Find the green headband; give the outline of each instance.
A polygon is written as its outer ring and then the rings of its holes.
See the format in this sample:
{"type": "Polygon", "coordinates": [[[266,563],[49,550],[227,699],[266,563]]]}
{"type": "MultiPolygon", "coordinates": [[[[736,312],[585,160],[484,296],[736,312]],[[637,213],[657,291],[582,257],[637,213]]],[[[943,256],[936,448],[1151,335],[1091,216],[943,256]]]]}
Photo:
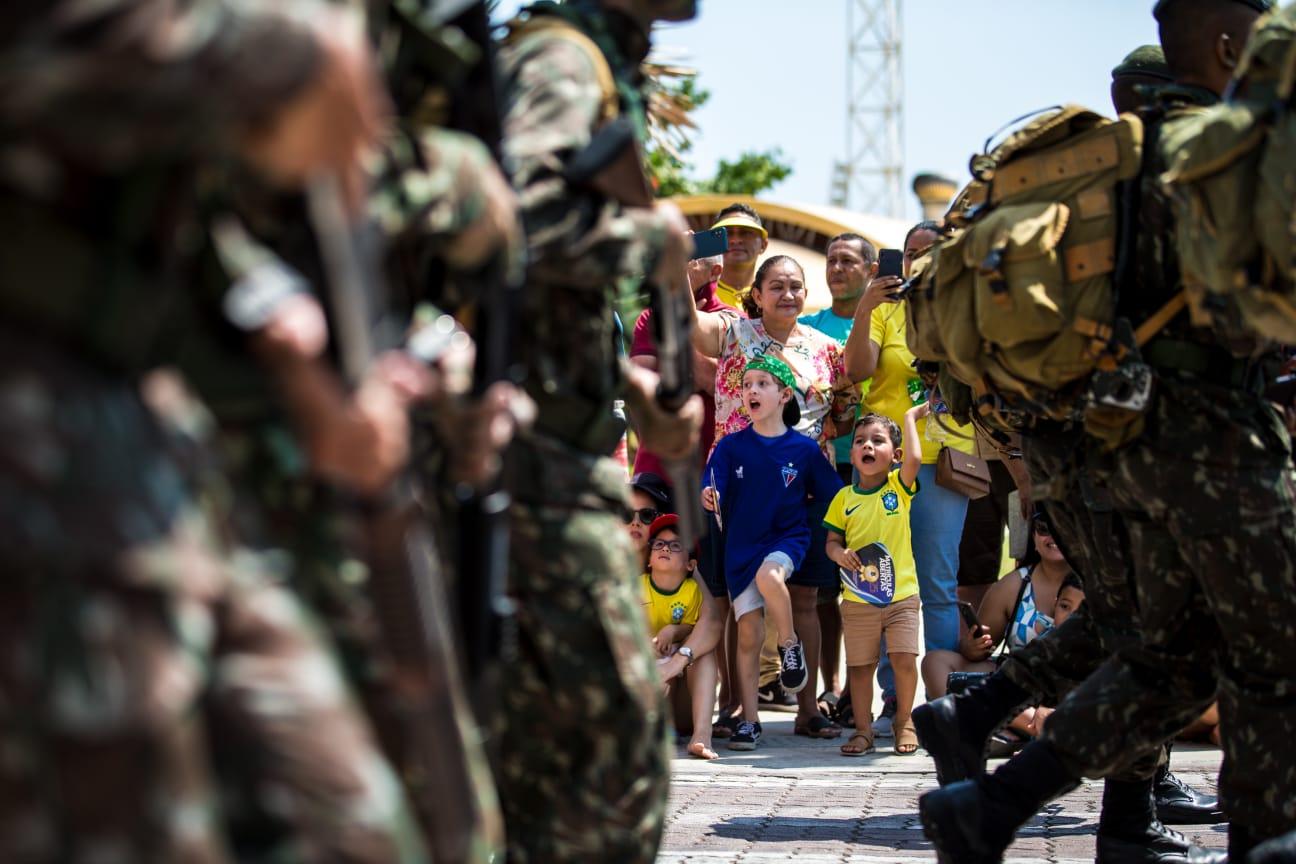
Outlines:
{"type": "Polygon", "coordinates": [[[744,369],[744,374],[749,371],[756,370],[764,371],[772,376],[784,386],[795,390],[795,377],[791,369],[786,362],[776,357],[768,355],[763,355],[750,361],[744,369]]]}

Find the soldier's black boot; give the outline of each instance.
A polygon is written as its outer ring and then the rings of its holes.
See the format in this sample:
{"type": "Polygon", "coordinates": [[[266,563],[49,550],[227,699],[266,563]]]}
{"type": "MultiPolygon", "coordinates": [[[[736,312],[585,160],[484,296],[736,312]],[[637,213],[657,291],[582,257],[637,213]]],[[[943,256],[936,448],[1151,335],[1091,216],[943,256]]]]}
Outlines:
{"type": "Polygon", "coordinates": [[[1296,831],[1294,831],[1266,841],[1254,847],[1245,859],[1245,864],[1296,864],[1296,831]]]}
{"type": "Polygon", "coordinates": [[[1172,773],[1168,761],[1157,770],[1153,790],[1157,815],[1161,822],[1168,825],[1218,824],[1229,820],[1220,808],[1218,797],[1200,792],[1190,787],[1172,773]]]}
{"type": "Polygon", "coordinates": [[[1257,849],[1266,838],[1235,819],[1230,822],[1228,842],[1229,860],[1236,862],[1250,862],[1250,856],[1253,850],[1257,849]]]}
{"type": "Polygon", "coordinates": [[[1156,816],[1153,798],[1154,777],[1143,780],[1124,781],[1109,779],[1105,780],[1101,814],[1098,828],[1096,858],[1097,864],[1194,864],[1223,860],[1219,854],[1192,845],[1184,836],[1164,826],[1156,816]]]}
{"type": "Polygon", "coordinates": [[[1048,743],[1036,740],[990,775],[949,785],[921,796],[919,800],[920,815],[925,835],[935,846],[940,864],[998,864],[1017,829],[1049,802],[1075,788],[1080,780],[1068,772],[1048,743]]]}
{"type": "Polygon", "coordinates": [[[912,720],[921,745],[935,761],[938,781],[942,786],[984,774],[988,740],[1031,701],[1031,695],[1001,673],[995,673],[962,693],[943,697],[915,708],[912,714],[912,720]]]}

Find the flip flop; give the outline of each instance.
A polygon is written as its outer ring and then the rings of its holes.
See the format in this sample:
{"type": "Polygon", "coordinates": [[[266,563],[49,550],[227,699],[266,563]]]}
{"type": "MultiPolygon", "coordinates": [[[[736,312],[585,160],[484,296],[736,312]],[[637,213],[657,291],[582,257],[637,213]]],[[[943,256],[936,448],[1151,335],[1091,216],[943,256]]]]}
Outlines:
{"type": "Polygon", "coordinates": [[[820,739],[834,739],[840,736],[841,729],[833,724],[825,717],[817,714],[804,724],[798,724],[794,726],[794,735],[820,739]]]}

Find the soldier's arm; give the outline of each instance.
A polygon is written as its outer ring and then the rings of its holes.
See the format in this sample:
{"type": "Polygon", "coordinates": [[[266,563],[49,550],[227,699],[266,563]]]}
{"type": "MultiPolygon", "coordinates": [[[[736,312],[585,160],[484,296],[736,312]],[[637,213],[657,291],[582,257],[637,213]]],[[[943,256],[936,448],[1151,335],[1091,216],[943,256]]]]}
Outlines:
{"type": "Polygon", "coordinates": [[[589,144],[599,121],[602,94],[591,59],[577,46],[561,37],[543,33],[527,36],[504,53],[506,163],[518,191],[528,246],[530,272],[540,278],[573,287],[602,288],[619,277],[652,273],[665,249],[668,231],[677,227],[651,208],[625,206],[589,188],[577,188],[563,179],[565,165],[589,144]]]}
{"type": "Polygon", "coordinates": [[[43,5],[33,1],[6,4],[0,18],[0,88],[0,123],[40,148],[100,167],[177,154],[242,154],[277,176],[289,172],[304,176],[313,168],[336,167],[338,151],[354,149],[356,136],[343,127],[377,127],[378,97],[364,91],[372,74],[360,24],[312,0],[271,4],[240,0],[194,0],[183,5],[162,0],[108,0],[90,5],[69,0],[43,5]],[[336,130],[331,142],[313,140],[320,126],[336,130]]]}

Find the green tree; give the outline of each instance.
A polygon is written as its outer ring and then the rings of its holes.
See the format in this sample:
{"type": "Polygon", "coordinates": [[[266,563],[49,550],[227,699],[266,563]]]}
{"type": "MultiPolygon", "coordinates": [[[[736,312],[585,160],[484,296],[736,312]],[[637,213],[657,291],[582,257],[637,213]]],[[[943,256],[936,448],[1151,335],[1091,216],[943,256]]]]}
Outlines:
{"type": "Polygon", "coordinates": [[[649,98],[652,140],[647,156],[648,167],[658,197],[694,194],[756,195],[790,176],[792,168],[778,148],[762,151],[744,151],[733,161],[722,159],[710,179],[691,179],[694,166],[686,157],[693,147],[691,133],[695,128],[689,115],[709,99],[710,93],[697,85],[696,74],[690,70],[656,66],[650,73],[655,86],[649,98]]]}

